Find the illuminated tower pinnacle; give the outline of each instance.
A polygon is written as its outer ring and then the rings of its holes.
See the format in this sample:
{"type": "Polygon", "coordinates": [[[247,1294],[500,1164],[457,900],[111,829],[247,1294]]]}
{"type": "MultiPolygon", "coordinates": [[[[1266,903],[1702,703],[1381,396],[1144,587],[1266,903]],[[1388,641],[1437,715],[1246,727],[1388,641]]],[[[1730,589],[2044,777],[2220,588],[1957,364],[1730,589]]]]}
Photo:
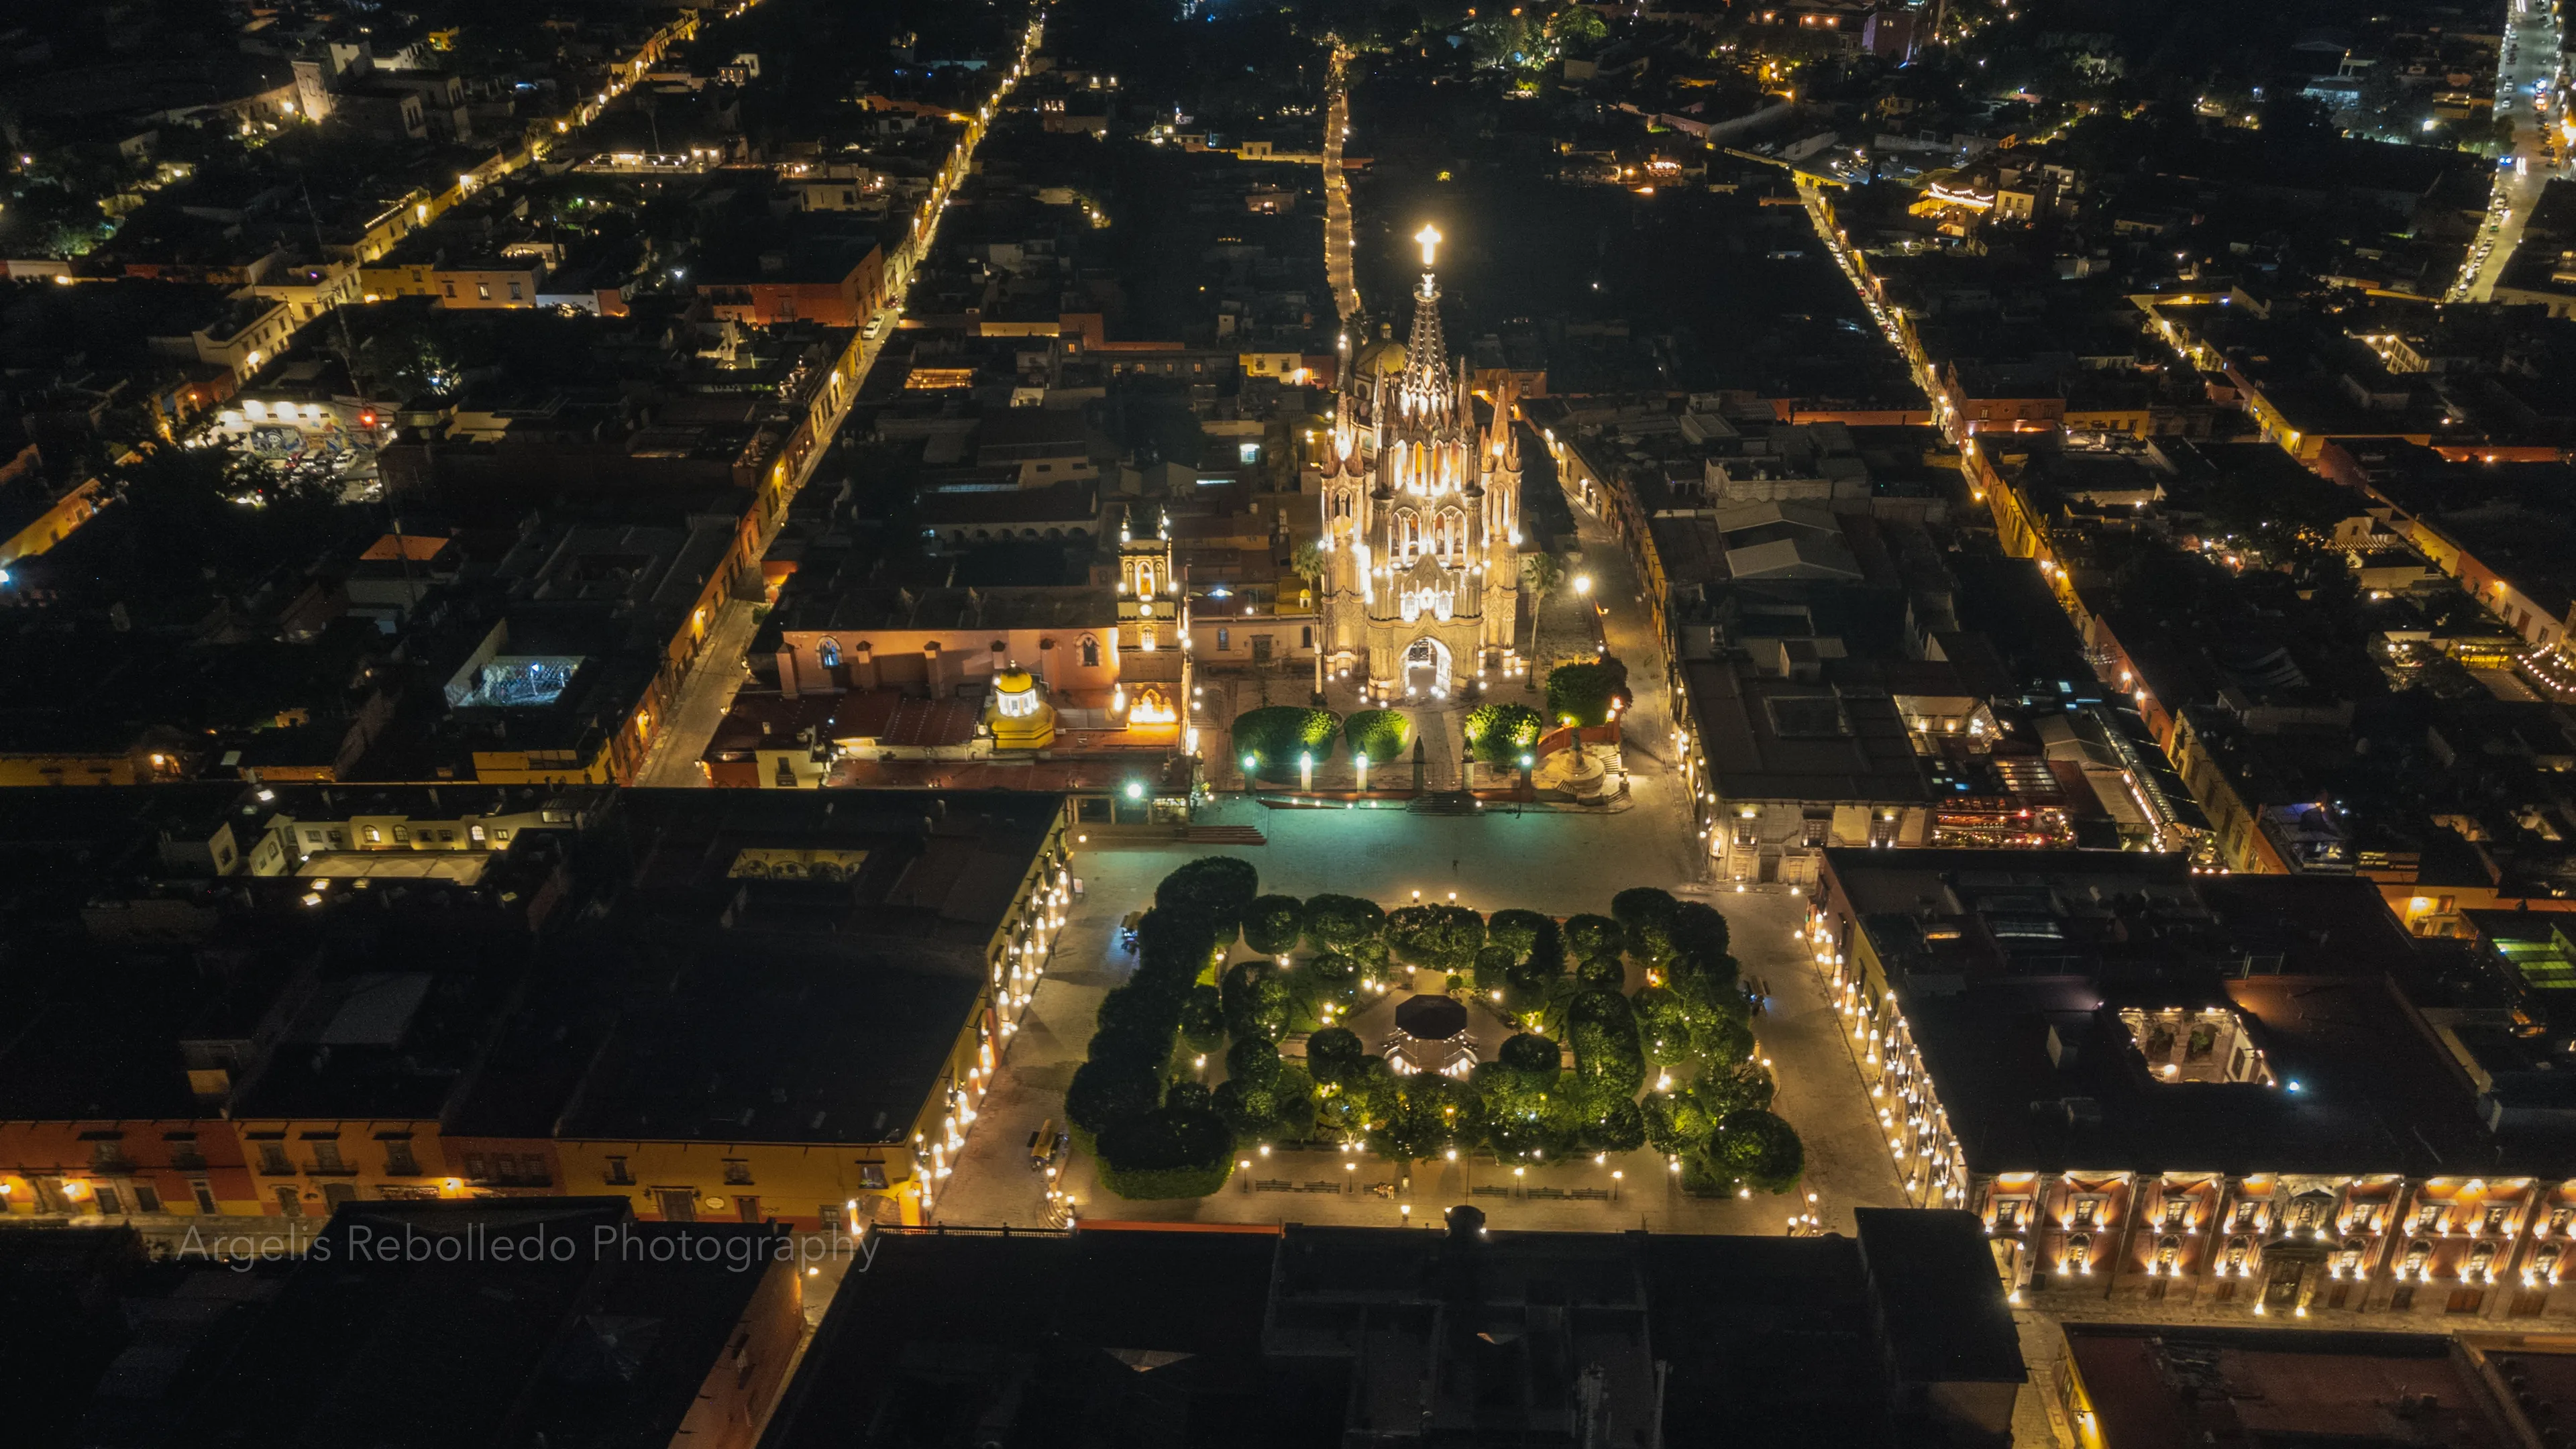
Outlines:
{"type": "Polygon", "coordinates": [[[1424,415],[1447,405],[1452,388],[1450,368],[1438,307],[1439,293],[1432,267],[1442,236],[1428,223],[1413,238],[1421,245],[1424,267],[1420,289],[1415,293],[1416,307],[1406,351],[1406,367],[1398,390],[1400,410],[1409,415],[1424,415]]]}

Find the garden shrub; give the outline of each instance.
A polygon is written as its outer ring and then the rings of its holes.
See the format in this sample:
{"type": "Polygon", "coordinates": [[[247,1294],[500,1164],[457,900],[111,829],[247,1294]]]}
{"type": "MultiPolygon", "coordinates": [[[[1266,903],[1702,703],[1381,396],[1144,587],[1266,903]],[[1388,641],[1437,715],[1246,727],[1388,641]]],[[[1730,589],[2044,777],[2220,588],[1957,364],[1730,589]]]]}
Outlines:
{"type": "Polygon", "coordinates": [[[1363,710],[1350,715],[1344,725],[1345,736],[1355,758],[1364,756],[1373,767],[1400,759],[1412,748],[1414,737],[1413,723],[1402,712],[1391,710],[1363,710]]]}
{"type": "Polygon", "coordinates": [[[1211,1091],[1204,1083],[1190,1079],[1173,1080],[1166,1088],[1163,1105],[1171,1109],[1211,1109],[1211,1091]]]}
{"type": "Polygon", "coordinates": [[[1648,986],[1630,997],[1642,1051],[1650,1064],[1667,1067],[1697,1059],[1697,1046],[1689,1007],[1678,994],[1667,988],[1648,986]]]}
{"type": "Polygon", "coordinates": [[[1235,718],[1232,730],[1232,746],[1236,764],[1248,757],[1255,761],[1250,774],[1266,779],[1290,779],[1298,772],[1300,755],[1307,755],[1319,767],[1332,757],[1342,722],[1340,717],[1328,709],[1294,706],[1270,706],[1250,711],[1235,718]]]}
{"type": "Polygon", "coordinates": [[[1520,703],[1485,703],[1468,711],[1461,729],[1472,757],[1490,764],[1517,766],[1522,757],[1533,750],[1544,731],[1544,722],[1538,712],[1520,703]]]}

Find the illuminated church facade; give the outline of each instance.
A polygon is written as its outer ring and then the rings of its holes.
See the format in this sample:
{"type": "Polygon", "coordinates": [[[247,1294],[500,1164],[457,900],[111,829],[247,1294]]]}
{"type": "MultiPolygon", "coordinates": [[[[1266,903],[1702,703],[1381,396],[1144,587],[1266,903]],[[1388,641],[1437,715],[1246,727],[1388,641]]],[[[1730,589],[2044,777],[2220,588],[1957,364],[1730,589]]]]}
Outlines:
{"type": "Polygon", "coordinates": [[[1491,422],[1479,425],[1463,362],[1447,353],[1432,265],[1439,234],[1427,225],[1420,234],[1424,270],[1400,367],[1392,355],[1354,369],[1337,400],[1336,417],[1320,472],[1323,558],[1321,669],[1333,679],[1358,679],[1371,700],[1428,702],[1454,696],[1468,683],[1516,674],[1524,667],[1513,646],[1518,619],[1519,461],[1509,392],[1491,399],[1491,422]]]}

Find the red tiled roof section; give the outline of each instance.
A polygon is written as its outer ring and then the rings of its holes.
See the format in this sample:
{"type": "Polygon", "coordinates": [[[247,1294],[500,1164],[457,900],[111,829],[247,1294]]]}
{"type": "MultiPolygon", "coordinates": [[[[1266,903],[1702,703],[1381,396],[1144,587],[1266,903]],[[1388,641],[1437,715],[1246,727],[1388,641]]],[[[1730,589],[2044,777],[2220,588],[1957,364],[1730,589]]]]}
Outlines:
{"type": "Polygon", "coordinates": [[[899,699],[878,740],[880,747],[938,747],[962,745],[974,737],[980,713],[980,702],[960,700],[929,700],[906,697],[899,699]]]}

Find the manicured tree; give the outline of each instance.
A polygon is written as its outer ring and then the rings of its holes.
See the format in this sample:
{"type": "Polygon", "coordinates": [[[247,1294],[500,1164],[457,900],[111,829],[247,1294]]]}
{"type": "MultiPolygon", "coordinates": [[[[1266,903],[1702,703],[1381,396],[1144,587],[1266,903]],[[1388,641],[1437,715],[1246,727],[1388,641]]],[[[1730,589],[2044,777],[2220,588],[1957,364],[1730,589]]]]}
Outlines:
{"type": "Polygon", "coordinates": [[[1273,1042],[1287,1033],[1294,1005],[1291,989],[1267,962],[1251,961],[1238,963],[1225,974],[1220,986],[1228,1033],[1238,1041],[1250,1036],[1273,1042]]]}
{"type": "Polygon", "coordinates": [[[1568,953],[1578,960],[1617,955],[1624,949],[1625,932],[1616,920],[1610,917],[1586,913],[1568,917],[1561,931],[1568,953]]]}
{"type": "Polygon", "coordinates": [[[1504,947],[1488,944],[1479,950],[1472,970],[1471,985],[1477,997],[1498,1010],[1514,1010],[1509,1004],[1512,995],[1511,980],[1514,969],[1511,952],[1504,947]]]}
{"type": "Polygon", "coordinates": [[[1484,939],[1484,919],[1469,908],[1446,904],[1408,906],[1388,914],[1386,938],[1392,950],[1413,966],[1446,972],[1469,970],[1484,939]]]}
{"type": "Polygon", "coordinates": [[[1575,1075],[1579,1083],[1592,1090],[1633,1095],[1644,1082],[1645,1064],[1633,1013],[1626,998],[1610,990],[1587,990],[1576,997],[1569,1007],[1570,1041],[1575,1057],[1575,1075]]]}
{"type": "Polygon", "coordinates": [[[1632,958],[1651,969],[1663,969],[1673,960],[1677,947],[1673,931],[1678,922],[1680,902],[1666,891],[1649,887],[1638,887],[1619,892],[1612,900],[1612,915],[1622,926],[1625,949],[1632,958]]]}
{"type": "Polygon", "coordinates": [[[1221,918],[1201,906],[1182,904],[1150,910],[1138,928],[1138,965],[1129,982],[1180,997],[1221,958],[1237,929],[1231,916],[1221,918]]]}
{"type": "Polygon", "coordinates": [[[1785,1193],[1795,1186],[1803,1172],[1803,1144],[1791,1125],[1767,1110],[1749,1108],[1733,1112],[1721,1120],[1707,1147],[1708,1175],[1721,1184],[1733,1184],[1773,1194],[1785,1193]]]}
{"type": "Polygon", "coordinates": [[[1705,1143],[1714,1126],[1713,1121],[1684,1094],[1649,1093],[1639,1102],[1646,1144],[1655,1151],[1670,1157],[1694,1150],[1705,1143]]]}
{"type": "Polygon", "coordinates": [[[1233,1169],[1236,1135],[1219,1113],[1204,1109],[1158,1108],[1104,1129],[1097,1138],[1099,1181],[1113,1193],[1132,1200],[1205,1196],[1221,1187],[1233,1169]]]}
{"type": "Polygon", "coordinates": [[[1487,922],[1488,945],[1508,951],[1510,964],[1517,965],[1529,959],[1543,937],[1552,938],[1556,935],[1556,925],[1549,917],[1517,907],[1494,912],[1487,922]]]}
{"type": "Polygon", "coordinates": [[[1742,1061],[1752,1052],[1753,1038],[1749,1023],[1749,1006],[1729,978],[1710,972],[1678,978],[1672,989],[1687,1013],[1693,1054],[1705,1064],[1723,1066],[1742,1061]]]}
{"type": "Polygon", "coordinates": [[[1648,1062],[1659,1067],[1669,1067],[1693,1061],[1697,1054],[1689,1007],[1678,994],[1667,988],[1648,986],[1637,991],[1631,998],[1642,1050],[1648,1062]]]}
{"type": "Polygon", "coordinates": [[[1226,1032],[1221,990],[1214,986],[1200,985],[1192,987],[1182,1005],[1180,1027],[1182,1038],[1194,1052],[1206,1053],[1218,1050],[1225,1044],[1226,1032]]]}
{"type": "Polygon", "coordinates": [[[1162,1098],[1162,1082],[1158,1071],[1128,1063],[1092,1060],[1076,1070],[1066,1092],[1066,1116],[1076,1127],[1096,1135],[1113,1124],[1153,1111],[1162,1098]]]}
{"type": "Polygon", "coordinates": [[[1306,1041],[1307,1069],[1315,1081],[1322,1084],[1335,1084],[1367,1054],[1357,1035],[1346,1028],[1332,1027],[1313,1032],[1306,1041]]]}
{"type": "Polygon", "coordinates": [[[1323,1095],[1319,1103],[1318,1131],[1347,1140],[1365,1138],[1389,1117],[1396,1104],[1399,1078],[1392,1072],[1382,1056],[1367,1054],[1345,1067],[1332,1091],[1323,1095]]]}
{"type": "Polygon", "coordinates": [[[1312,897],[1306,902],[1306,930],[1308,942],[1315,950],[1350,953],[1365,943],[1377,940],[1386,927],[1386,912],[1374,902],[1345,895],[1323,894],[1312,897]]]}
{"type": "Polygon", "coordinates": [[[1282,1062],[1276,1046],[1270,1041],[1259,1037],[1245,1037],[1234,1042],[1227,1050],[1225,1062],[1229,1080],[1239,1080],[1251,1085],[1268,1086],[1276,1081],[1282,1070],[1282,1062]]]}
{"type": "Polygon", "coordinates": [[[1174,1036],[1172,1032],[1155,1030],[1149,1023],[1119,1022],[1095,1031],[1087,1046],[1087,1058],[1090,1062],[1119,1065],[1160,1075],[1168,1065],[1173,1052],[1174,1036]]]}
{"type": "Polygon", "coordinates": [[[1278,1111],[1269,1135],[1281,1140],[1302,1141],[1313,1137],[1318,1107],[1318,1086],[1306,1071],[1293,1066],[1283,1066],[1282,1071],[1269,1088],[1278,1111]]]}
{"type": "Polygon", "coordinates": [[[1520,703],[1487,703],[1470,710],[1462,723],[1462,734],[1473,757],[1490,764],[1515,765],[1535,747],[1545,728],[1538,712],[1520,703]]]}
{"type": "Polygon", "coordinates": [[[1673,914],[1669,933],[1673,944],[1675,967],[1680,974],[1701,973],[1723,970],[1730,981],[1733,975],[1733,963],[1727,954],[1731,935],[1725,916],[1714,908],[1699,902],[1682,903],[1673,914]]]}
{"type": "Polygon", "coordinates": [[[1268,1134],[1273,1128],[1279,1115],[1279,1102],[1271,1084],[1235,1079],[1230,1079],[1219,1084],[1212,1093],[1212,1105],[1239,1137],[1255,1137],[1268,1134]]]}
{"type": "Polygon", "coordinates": [[[1348,956],[1330,952],[1307,958],[1287,974],[1296,996],[1296,1009],[1301,1017],[1312,1015],[1320,1022],[1322,1009],[1329,1004],[1337,1014],[1355,1007],[1360,993],[1361,970],[1358,963],[1348,956]]]}
{"type": "Polygon", "coordinates": [[[1095,1014],[1095,1041],[1099,1033],[1128,1032],[1149,1040],[1158,1039],[1167,1045],[1180,1026],[1185,1000],[1168,993],[1132,984],[1112,989],[1102,999],[1095,1014]]]}
{"type": "Polygon", "coordinates": [[[1579,964],[1574,973],[1575,979],[1586,988],[1617,992],[1624,989],[1626,978],[1626,967],[1617,956],[1600,956],[1587,959],[1579,964]]]}
{"type": "Polygon", "coordinates": [[[1628,1096],[1614,1091],[1581,1093],[1574,1105],[1580,1116],[1575,1132],[1578,1148],[1594,1152],[1629,1152],[1645,1145],[1647,1137],[1644,1119],[1638,1104],[1628,1096]]]}
{"type": "Polygon", "coordinates": [[[1514,1075],[1517,1085],[1525,1089],[1544,1090],[1555,1082],[1562,1070],[1562,1053],[1557,1043],[1541,1035],[1524,1032],[1507,1039],[1498,1050],[1495,1060],[1514,1075]]]}
{"type": "Polygon", "coordinates": [[[1211,1090],[1203,1083],[1190,1079],[1180,1079],[1172,1082],[1166,1087],[1163,1105],[1167,1108],[1180,1109],[1206,1110],[1211,1108],[1211,1090]]]}
{"type": "Polygon", "coordinates": [[[1342,722],[1331,710],[1296,706],[1271,706],[1250,711],[1235,718],[1232,729],[1232,747],[1238,763],[1248,758],[1254,762],[1249,772],[1259,778],[1280,779],[1294,777],[1303,756],[1319,766],[1333,755],[1342,722]]]}
{"type": "Polygon", "coordinates": [[[1198,905],[1229,926],[1240,919],[1243,911],[1257,895],[1257,870],[1250,861],[1230,856],[1206,856],[1185,863],[1167,875],[1156,889],[1156,906],[1198,905]]]}
{"type": "Polygon", "coordinates": [[[1399,1082],[1396,1111],[1370,1139],[1373,1152],[1407,1162],[1433,1157],[1451,1148],[1472,1145],[1481,1135],[1481,1104],[1475,1091],[1462,1081],[1427,1071],[1404,1078],[1399,1082]]]}
{"type": "Polygon", "coordinates": [[[1619,691],[1622,672],[1606,663],[1579,663],[1556,666],[1546,680],[1547,719],[1559,725],[1596,726],[1606,723],[1611,713],[1611,705],[1619,691]]]}
{"type": "Polygon", "coordinates": [[[1414,733],[1411,721],[1401,712],[1390,710],[1364,710],[1350,715],[1344,725],[1345,736],[1355,757],[1364,756],[1373,767],[1401,759],[1412,746],[1414,733]]]}
{"type": "Polygon", "coordinates": [[[1246,906],[1242,918],[1244,944],[1263,955],[1277,956],[1287,954],[1296,947],[1305,930],[1305,910],[1303,902],[1292,896],[1274,894],[1257,897],[1246,906]]]}
{"type": "Polygon", "coordinates": [[[1776,1088],[1770,1072],[1756,1063],[1739,1062],[1704,1072],[1689,1085],[1688,1094],[1689,1102],[1713,1122],[1723,1120],[1735,1112],[1751,1110],[1767,1110],[1771,1105],[1776,1088]]]}

